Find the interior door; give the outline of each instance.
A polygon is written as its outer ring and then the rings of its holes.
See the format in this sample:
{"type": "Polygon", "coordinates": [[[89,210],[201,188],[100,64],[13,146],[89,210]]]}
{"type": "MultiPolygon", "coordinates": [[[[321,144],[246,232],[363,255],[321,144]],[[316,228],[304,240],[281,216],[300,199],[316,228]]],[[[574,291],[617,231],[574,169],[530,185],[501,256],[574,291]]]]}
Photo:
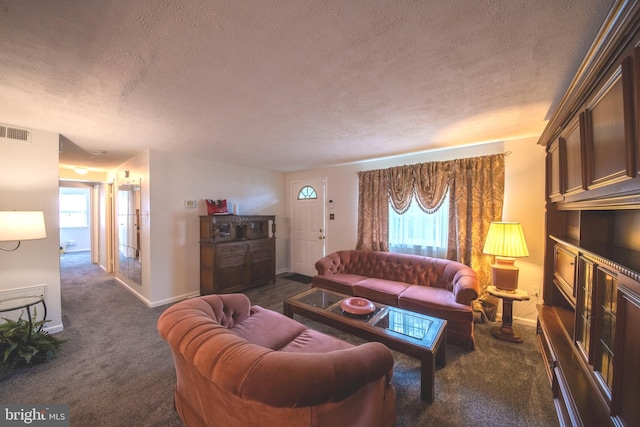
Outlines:
{"type": "Polygon", "coordinates": [[[317,274],[314,263],[325,255],[326,232],[325,227],[325,205],[326,179],[321,178],[292,182],[291,186],[292,214],[291,264],[293,272],[311,276],[317,274]]]}

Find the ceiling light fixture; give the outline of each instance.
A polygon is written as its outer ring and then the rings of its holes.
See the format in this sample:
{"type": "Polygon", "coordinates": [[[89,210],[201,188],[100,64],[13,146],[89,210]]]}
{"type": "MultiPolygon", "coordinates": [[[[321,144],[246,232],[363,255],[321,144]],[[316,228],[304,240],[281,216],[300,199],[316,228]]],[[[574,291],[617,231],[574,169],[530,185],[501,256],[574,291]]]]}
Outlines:
{"type": "Polygon", "coordinates": [[[86,175],[88,173],[88,169],[83,167],[75,167],[75,169],[74,169],[77,174],[86,175]]]}

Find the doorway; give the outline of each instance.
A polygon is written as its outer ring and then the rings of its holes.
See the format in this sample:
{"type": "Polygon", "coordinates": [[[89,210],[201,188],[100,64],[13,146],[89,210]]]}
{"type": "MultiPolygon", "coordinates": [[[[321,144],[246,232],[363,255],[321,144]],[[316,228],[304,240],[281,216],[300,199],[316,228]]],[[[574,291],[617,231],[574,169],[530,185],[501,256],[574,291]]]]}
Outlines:
{"type": "Polygon", "coordinates": [[[293,272],[309,276],[317,274],[314,263],[325,255],[326,247],[326,223],[325,218],[326,178],[317,178],[301,181],[295,181],[291,183],[291,216],[292,220],[291,227],[291,267],[293,272]]]}
{"type": "Polygon", "coordinates": [[[93,220],[92,212],[93,208],[92,199],[92,185],[81,183],[62,183],[59,187],[59,221],[60,249],[61,253],[82,252],[90,252],[92,248],[92,234],[93,220]]]}

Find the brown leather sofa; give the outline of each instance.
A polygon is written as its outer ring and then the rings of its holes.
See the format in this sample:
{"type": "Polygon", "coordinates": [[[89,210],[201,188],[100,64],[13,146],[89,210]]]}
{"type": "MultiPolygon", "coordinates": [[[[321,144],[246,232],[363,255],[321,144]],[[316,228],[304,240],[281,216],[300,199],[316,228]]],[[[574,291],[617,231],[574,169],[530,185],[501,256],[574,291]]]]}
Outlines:
{"type": "Polygon", "coordinates": [[[474,321],[471,303],[478,297],[479,285],[476,273],[469,267],[461,263],[444,259],[386,252],[349,250],[333,252],[315,263],[318,274],[312,278],[312,286],[336,291],[344,294],[362,297],[373,301],[414,311],[447,320],[447,342],[469,349],[474,349],[474,321]]]}
{"type": "Polygon", "coordinates": [[[186,300],[169,307],[159,318],[157,326],[161,336],[169,343],[175,364],[177,380],[174,395],[175,407],[185,426],[393,426],[396,416],[394,387],[390,382],[394,360],[390,350],[382,344],[374,342],[356,346],[308,328],[302,324],[279,313],[256,306],[251,307],[248,297],[243,294],[208,295],[186,300]]]}

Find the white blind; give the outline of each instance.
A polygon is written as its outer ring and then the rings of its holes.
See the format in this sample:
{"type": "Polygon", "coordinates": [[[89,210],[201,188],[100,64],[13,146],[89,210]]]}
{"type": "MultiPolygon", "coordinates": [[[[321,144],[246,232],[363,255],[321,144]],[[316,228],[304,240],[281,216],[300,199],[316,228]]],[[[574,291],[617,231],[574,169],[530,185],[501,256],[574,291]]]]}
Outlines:
{"type": "Polygon", "coordinates": [[[432,214],[428,214],[423,211],[414,197],[411,202],[409,209],[403,214],[396,213],[393,208],[389,205],[389,250],[392,252],[413,254],[441,258],[446,258],[446,251],[448,236],[449,206],[449,193],[447,192],[445,199],[438,210],[432,214]]]}

